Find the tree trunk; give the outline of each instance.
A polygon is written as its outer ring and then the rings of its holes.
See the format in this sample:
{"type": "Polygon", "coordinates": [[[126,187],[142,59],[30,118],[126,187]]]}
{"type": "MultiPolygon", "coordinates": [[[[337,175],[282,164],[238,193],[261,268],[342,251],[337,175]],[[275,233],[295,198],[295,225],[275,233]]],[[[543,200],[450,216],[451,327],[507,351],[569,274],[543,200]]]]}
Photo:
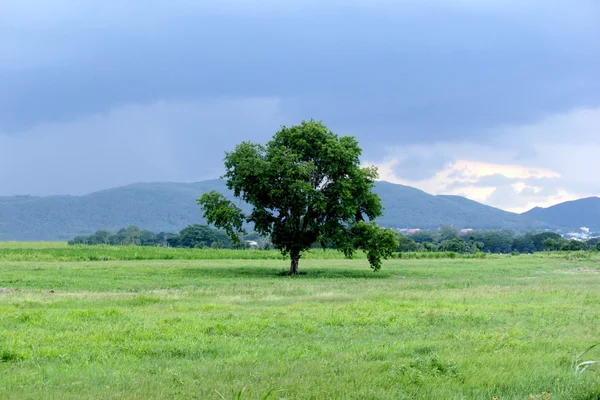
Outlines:
{"type": "Polygon", "coordinates": [[[300,251],[295,250],[290,253],[291,264],[290,269],[290,275],[297,275],[298,273],[298,268],[300,256],[300,251]]]}

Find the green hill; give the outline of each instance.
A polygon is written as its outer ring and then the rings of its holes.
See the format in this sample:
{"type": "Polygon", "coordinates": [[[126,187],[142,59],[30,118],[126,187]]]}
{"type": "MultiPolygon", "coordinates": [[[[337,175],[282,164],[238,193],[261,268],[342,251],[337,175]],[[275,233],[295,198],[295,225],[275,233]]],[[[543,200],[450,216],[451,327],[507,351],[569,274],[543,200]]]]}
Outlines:
{"type": "Polygon", "coordinates": [[[492,207],[458,196],[439,195],[435,196],[411,187],[384,182],[378,182],[376,190],[380,197],[385,208],[384,215],[377,221],[382,225],[397,228],[410,228],[435,229],[442,225],[451,225],[457,228],[488,229],[501,229],[524,230],[546,227],[546,224],[536,222],[532,219],[524,217],[518,214],[508,212],[492,207]]]}
{"type": "Polygon", "coordinates": [[[600,231],[600,197],[590,197],[577,200],[565,202],[548,208],[543,208],[537,207],[523,214],[531,219],[542,220],[551,225],[564,229],[576,229],[580,227],[587,227],[596,232],[600,231]]]}
{"type": "MultiPolygon", "coordinates": [[[[132,224],[156,232],[176,232],[190,224],[203,222],[200,209],[195,200],[203,193],[214,189],[228,194],[223,181],[211,180],[196,183],[140,183],[101,191],[82,196],[55,196],[45,197],[23,196],[0,197],[0,230],[3,234],[0,240],[66,240],[78,235],[88,235],[99,229],[114,231],[132,224]]],[[[524,230],[547,225],[535,222],[536,218],[510,213],[457,196],[433,196],[414,188],[385,182],[378,182],[376,189],[385,207],[384,216],[377,220],[380,225],[397,228],[436,228],[447,223],[458,228],[524,230]]]]}

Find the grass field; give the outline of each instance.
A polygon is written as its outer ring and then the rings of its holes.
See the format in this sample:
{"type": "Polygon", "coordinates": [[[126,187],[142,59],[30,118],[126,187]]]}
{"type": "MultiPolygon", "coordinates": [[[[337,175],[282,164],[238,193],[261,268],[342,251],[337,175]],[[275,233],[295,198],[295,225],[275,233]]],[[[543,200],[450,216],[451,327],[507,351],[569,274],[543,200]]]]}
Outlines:
{"type": "Polygon", "coordinates": [[[5,241],[0,241],[0,249],[42,249],[61,248],[65,248],[69,247],[67,242],[27,242],[5,241]]]}
{"type": "MultiPolygon", "coordinates": [[[[60,398],[65,399],[166,399],[171,398],[240,399],[331,399],[600,399],[600,370],[590,370],[576,378],[570,365],[577,354],[600,340],[600,264],[595,256],[500,256],[483,259],[388,260],[379,273],[372,273],[365,259],[345,260],[318,251],[301,261],[300,269],[307,274],[292,278],[280,274],[288,269],[288,262],[281,259],[212,259],[195,255],[195,259],[80,261],[62,255],[65,261],[30,256],[14,262],[15,254],[36,254],[33,248],[5,246],[0,253],[0,399],[60,398]]],[[[43,251],[84,251],[39,245],[38,250],[60,258],[62,254],[43,251]]],[[[600,359],[600,352],[589,353],[589,359],[600,359]]]]}
{"type": "MultiPolygon", "coordinates": [[[[218,249],[200,249],[153,247],[99,245],[89,246],[83,245],[71,246],[58,242],[35,242],[30,244],[24,243],[19,243],[12,246],[8,244],[0,245],[0,261],[116,261],[139,260],[195,260],[234,259],[238,260],[253,259],[288,260],[279,251],[218,249]]],[[[482,253],[478,254],[460,254],[449,252],[434,252],[430,253],[409,253],[397,254],[397,257],[438,259],[443,258],[484,258],[489,256],[482,253]]],[[[332,250],[315,249],[304,253],[303,259],[345,259],[344,255],[338,251],[332,250]]],[[[366,259],[364,253],[358,251],[353,258],[366,259]]]]}

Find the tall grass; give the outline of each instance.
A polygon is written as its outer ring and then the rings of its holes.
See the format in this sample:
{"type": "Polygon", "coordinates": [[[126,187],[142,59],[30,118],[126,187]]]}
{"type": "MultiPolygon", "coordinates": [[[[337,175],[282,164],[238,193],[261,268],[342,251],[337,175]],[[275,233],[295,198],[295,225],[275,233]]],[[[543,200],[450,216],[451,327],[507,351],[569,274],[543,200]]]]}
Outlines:
{"type": "MultiPolygon", "coordinates": [[[[59,261],[63,262],[74,261],[115,261],[138,260],[214,260],[218,259],[257,260],[284,260],[288,258],[276,250],[200,249],[130,246],[88,245],[64,246],[57,245],[45,247],[36,243],[29,247],[25,244],[20,244],[13,246],[0,246],[0,261],[59,261]]],[[[440,252],[430,253],[424,252],[422,253],[396,253],[393,258],[404,259],[457,259],[484,258],[488,255],[483,253],[473,254],[461,254],[450,252],[440,252]]],[[[341,259],[345,258],[343,254],[335,250],[314,249],[303,253],[302,259],[341,259]]],[[[365,259],[365,254],[359,251],[355,254],[354,258],[365,259]]]]}
{"type": "MultiPolygon", "coordinates": [[[[157,247],[125,246],[118,246],[98,245],[94,246],[78,245],[62,248],[0,248],[0,260],[9,261],[114,261],[137,260],[197,260],[224,259],[283,259],[284,257],[277,251],[243,250],[221,249],[192,249],[157,247]]],[[[334,254],[330,253],[321,257],[333,258],[334,254]]]]}
{"type": "Polygon", "coordinates": [[[600,365],[600,360],[592,360],[582,361],[582,358],[596,347],[600,347],[600,343],[596,343],[588,348],[576,357],[572,365],[572,368],[575,375],[579,377],[586,371],[591,368],[597,365],[600,365]]]}
{"type": "Polygon", "coordinates": [[[401,259],[483,259],[488,257],[489,255],[486,253],[463,254],[454,252],[407,252],[403,253],[396,253],[394,258],[401,259]]]}
{"type": "Polygon", "coordinates": [[[52,248],[67,248],[68,246],[67,242],[48,241],[32,242],[7,241],[0,241],[0,249],[8,248],[13,249],[30,249],[35,248],[33,249],[52,248]]]}
{"type": "MultiPolygon", "coordinates": [[[[600,380],[592,367],[576,376],[570,368],[574,356],[599,339],[600,320],[598,296],[600,269],[596,260],[569,260],[530,256],[435,260],[397,259],[388,261],[378,274],[370,272],[366,260],[317,260],[310,257],[341,257],[335,252],[309,252],[300,269],[307,273],[294,278],[280,274],[288,263],[277,260],[141,261],[90,263],[0,262],[0,399],[241,399],[486,399],[600,399],[600,380]]],[[[598,346],[579,357],[574,366],[597,359],[598,346]]],[[[217,255],[217,251],[189,250],[192,254],[217,255]]],[[[125,248],[114,252],[147,249],[125,248]]]]}
{"type": "MultiPolygon", "coordinates": [[[[245,260],[283,260],[288,259],[277,250],[194,249],[158,247],[94,245],[81,245],[69,246],[63,242],[0,242],[0,261],[58,261],[62,262],[75,261],[115,261],[138,260],[214,260],[218,259],[245,260]]],[[[474,259],[497,258],[509,258],[511,255],[491,254],[486,253],[464,254],[449,252],[408,252],[394,254],[392,258],[409,260],[414,259],[474,259]]],[[[529,257],[540,257],[552,259],[584,260],[600,259],[600,253],[589,251],[538,253],[532,255],[522,255],[529,257]]],[[[313,249],[303,253],[302,259],[344,259],[344,255],[336,250],[313,249]]],[[[365,254],[359,251],[355,254],[354,258],[365,259],[365,254]]]]}

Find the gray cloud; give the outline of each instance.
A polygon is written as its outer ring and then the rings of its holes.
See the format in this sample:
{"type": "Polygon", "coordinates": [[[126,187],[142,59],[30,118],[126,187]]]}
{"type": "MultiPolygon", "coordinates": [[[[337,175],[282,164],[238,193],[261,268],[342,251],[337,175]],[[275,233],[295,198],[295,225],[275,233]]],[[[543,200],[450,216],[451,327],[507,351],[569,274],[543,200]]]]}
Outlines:
{"type": "Polygon", "coordinates": [[[2,176],[0,195],[19,194],[80,194],[113,186],[142,181],[195,181],[217,177],[221,174],[224,153],[243,140],[266,141],[278,127],[286,121],[280,113],[278,99],[249,98],[245,99],[225,99],[214,101],[196,101],[162,102],[143,105],[123,106],[102,114],[98,114],[68,123],[54,123],[40,126],[13,136],[0,135],[0,170],[6,172],[2,176]]]}
{"type": "MultiPolygon", "coordinates": [[[[7,56],[1,85],[7,89],[0,99],[0,129],[11,132],[48,120],[64,120],[124,104],[190,96],[272,96],[285,99],[290,108],[285,111],[295,117],[313,116],[338,124],[353,126],[380,124],[409,127],[414,133],[434,140],[476,135],[479,129],[494,124],[531,120],[545,114],[599,101],[596,73],[600,58],[591,34],[599,29],[593,26],[583,31],[574,24],[557,38],[552,20],[528,14],[506,13],[506,7],[478,6],[468,1],[453,7],[447,2],[408,3],[400,6],[387,1],[321,5],[316,2],[275,6],[276,2],[232,1],[227,7],[208,1],[204,7],[188,1],[154,2],[142,8],[140,2],[123,3],[111,0],[85,3],[62,1],[53,10],[42,8],[32,22],[41,27],[30,26],[23,11],[28,4],[13,7],[21,17],[9,24],[8,36],[17,50],[23,44],[23,52],[7,56]],[[29,59],[41,49],[39,68],[29,59]]],[[[385,138],[391,142],[398,139],[417,142],[416,137],[400,129],[401,138],[385,138]]],[[[589,8],[592,3],[580,1],[579,9],[589,8]]],[[[559,7],[552,16],[559,17],[565,11],[559,7]]],[[[10,11],[3,22],[11,22],[10,11]]]]}
{"type": "Polygon", "coordinates": [[[409,154],[399,160],[394,170],[396,176],[406,179],[413,180],[422,180],[432,177],[437,172],[441,170],[453,160],[449,155],[438,152],[439,153],[425,154],[409,154]]]}
{"type": "MultiPolygon", "coordinates": [[[[387,148],[391,155],[405,147],[412,150],[402,154],[395,173],[411,180],[427,179],[459,157],[499,163],[512,162],[534,167],[553,167],[555,149],[537,146],[542,139],[527,130],[516,134],[514,129],[578,108],[600,106],[600,52],[595,39],[600,36],[600,5],[596,0],[548,1],[435,0],[398,2],[389,0],[281,1],[269,0],[145,1],[9,0],[0,14],[0,88],[0,166],[16,171],[0,177],[2,193],[78,193],[137,180],[195,180],[218,175],[223,152],[242,139],[265,140],[281,125],[313,117],[322,120],[339,133],[357,135],[368,159],[382,159],[387,148]]],[[[572,187],[584,186],[588,180],[579,178],[564,159],[559,163],[572,187]]],[[[545,139],[561,136],[557,129],[545,139]]]]}

